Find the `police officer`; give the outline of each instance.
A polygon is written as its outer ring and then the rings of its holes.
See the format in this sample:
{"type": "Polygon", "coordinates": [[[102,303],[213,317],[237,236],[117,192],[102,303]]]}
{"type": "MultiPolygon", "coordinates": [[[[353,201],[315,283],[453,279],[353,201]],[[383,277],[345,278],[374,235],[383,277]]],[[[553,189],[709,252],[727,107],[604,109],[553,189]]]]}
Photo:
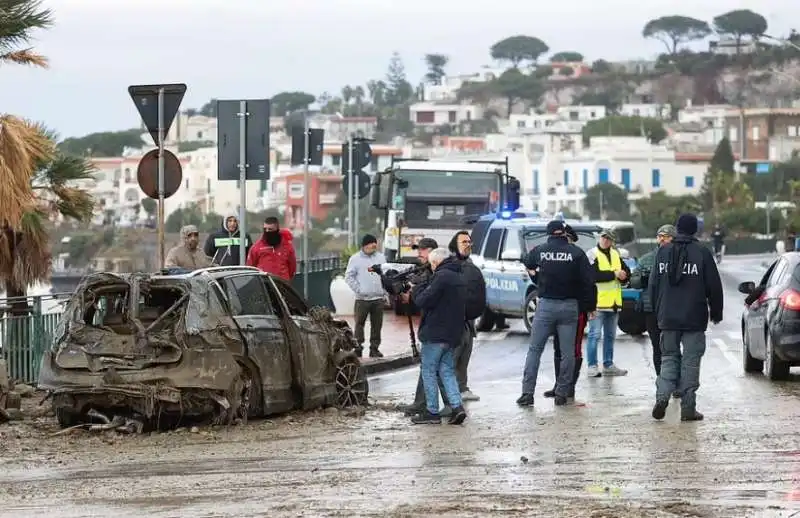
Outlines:
{"type": "Polygon", "coordinates": [[[524,259],[525,267],[537,276],[538,302],[532,325],[530,345],[526,360],[522,385],[522,395],[516,400],[519,406],[530,406],[534,404],[534,394],[541,357],[548,339],[552,335],[557,334],[561,351],[561,360],[554,398],[556,405],[565,405],[571,388],[575,361],[574,343],[578,319],[580,301],[590,299],[593,295],[594,276],[586,255],[579,247],[568,242],[563,221],[555,220],[547,224],[547,242],[534,248],[524,259]]]}
{"type": "Polygon", "coordinates": [[[699,387],[700,364],[706,347],[705,333],[709,319],[716,324],[723,320],[723,290],[715,260],[711,252],[697,241],[698,219],[694,214],[683,214],[676,220],[677,235],[671,243],[659,248],[649,280],[649,295],[658,319],[658,326],[661,331],[661,371],[657,380],[656,402],[652,412],[653,419],[663,419],[670,400],[670,396],[677,388],[681,396],[681,421],[703,420],[703,415],[696,410],[696,392],[699,387]]]}

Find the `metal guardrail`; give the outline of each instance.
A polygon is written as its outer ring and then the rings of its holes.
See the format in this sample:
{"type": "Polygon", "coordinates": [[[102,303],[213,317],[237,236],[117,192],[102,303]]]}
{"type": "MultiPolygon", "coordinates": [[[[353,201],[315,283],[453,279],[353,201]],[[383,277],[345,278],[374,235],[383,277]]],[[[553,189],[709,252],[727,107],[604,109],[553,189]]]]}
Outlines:
{"type": "MultiPolygon", "coordinates": [[[[0,357],[7,361],[10,376],[14,379],[27,383],[35,384],[38,378],[39,368],[44,351],[51,345],[54,333],[63,312],[64,304],[73,293],[59,293],[55,294],[8,298],[0,298],[0,357]]],[[[329,256],[317,257],[308,261],[309,283],[309,303],[313,305],[333,307],[330,300],[329,287],[335,271],[342,267],[340,254],[333,254],[329,256]]],[[[297,275],[293,281],[294,286],[302,295],[302,273],[307,265],[302,261],[298,261],[297,275]]]]}

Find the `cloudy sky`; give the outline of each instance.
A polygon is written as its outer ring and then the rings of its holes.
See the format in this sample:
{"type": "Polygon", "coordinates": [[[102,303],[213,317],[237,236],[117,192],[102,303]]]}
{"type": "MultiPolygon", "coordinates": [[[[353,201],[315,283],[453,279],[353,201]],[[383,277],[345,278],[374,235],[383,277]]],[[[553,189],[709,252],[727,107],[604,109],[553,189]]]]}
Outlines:
{"type": "Polygon", "coordinates": [[[211,98],[267,98],[282,90],[304,90],[311,93],[338,92],[344,84],[361,84],[384,75],[391,52],[400,51],[413,84],[424,74],[423,54],[434,52],[450,56],[449,73],[467,73],[491,62],[487,49],[498,40],[514,34],[534,35],[545,41],[553,51],[574,50],[585,54],[588,60],[648,58],[661,51],[660,44],[641,39],[641,28],[650,18],[678,13],[708,20],[728,9],[750,8],[768,18],[770,34],[787,35],[794,19],[800,30],[800,3],[786,0],[647,0],[492,0],[304,0],[44,0],[55,12],[56,25],[52,30],[38,34],[34,46],[52,60],[49,71],[4,66],[0,83],[0,110],[43,121],[66,137],[98,131],[125,129],[139,125],[138,115],[126,91],[129,84],[185,82],[189,87],[182,108],[198,107],[211,98]]]}

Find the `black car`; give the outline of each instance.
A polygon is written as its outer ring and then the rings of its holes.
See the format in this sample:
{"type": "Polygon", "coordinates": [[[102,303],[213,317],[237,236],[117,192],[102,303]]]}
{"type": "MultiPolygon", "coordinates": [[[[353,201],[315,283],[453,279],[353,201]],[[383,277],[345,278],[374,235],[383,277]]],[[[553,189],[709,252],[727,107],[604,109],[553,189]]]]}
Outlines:
{"type": "Polygon", "coordinates": [[[741,293],[746,294],[745,307],[742,317],[743,355],[743,368],[745,372],[763,372],[772,380],[787,379],[791,366],[800,365],[800,252],[791,252],[782,255],[768,269],[758,284],[751,282],[741,283],[738,288],[741,293]]]}

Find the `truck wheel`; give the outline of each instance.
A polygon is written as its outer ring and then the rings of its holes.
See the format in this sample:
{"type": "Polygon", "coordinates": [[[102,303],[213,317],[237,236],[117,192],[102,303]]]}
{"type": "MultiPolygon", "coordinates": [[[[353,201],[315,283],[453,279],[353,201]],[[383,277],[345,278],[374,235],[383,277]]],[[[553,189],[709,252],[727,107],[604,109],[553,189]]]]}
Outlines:
{"type": "Polygon", "coordinates": [[[484,312],[479,318],[476,325],[476,330],[479,332],[487,332],[491,331],[494,327],[496,322],[496,315],[492,311],[487,308],[484,312]]]}
{"type": "Polygon", "coordinates": [[[526,296],[525,302],[523,320],[528,333],[530,333],[532,326],[533,319],[536,311],[537,305],[537,291],[533,290],[526,296]]]}

